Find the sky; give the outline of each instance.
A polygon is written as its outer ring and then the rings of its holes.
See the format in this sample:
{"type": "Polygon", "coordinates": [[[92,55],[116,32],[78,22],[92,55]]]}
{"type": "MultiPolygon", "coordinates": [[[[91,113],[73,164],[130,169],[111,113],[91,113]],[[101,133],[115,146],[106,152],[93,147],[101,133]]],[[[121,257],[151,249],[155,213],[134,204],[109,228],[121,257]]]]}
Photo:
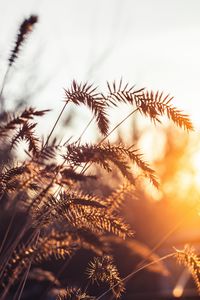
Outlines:
{"type": "MultiPolygon", "coordinates": [[[[58,113],[63,104],[64,88],[68,88],[74,78],[79,81],[88,80],[103,88],[106,86],[106,81],[118,80],[122,77],[125,82],[150,89],[163,91],[174,96],[174,105],[184,110],[191,115],[196,128],[200,130],[199,82],[200,78],[200,0],[194,0],[98,0],[0,0],[0,26],[1,30],[0,41],[0,77],[1,81],[6,68],[6,62],[15,39],[17,29],[22,20],[32,14],[36,14],[40,17],[38,24],[21,52],[21,56],[15,66],[10,76],[12,84],[6,86],[5,91],[12,100],[13,93],[12,86],[20,93],[23,88],[37,90],[31,100],[34,105],[40,108],[52,108],[54,112],[49,118],[58,113]],[[22,78],[18,74],[22,70],[26,74],[22,78]],[[27,70],[31,73],[28,84],[27,70]]],[[[83,122],[87,123],[88,115],[83,111],[83,122]]],[[[8,100],[7,106],[11,106],[8,100]]],[[[47,125],[50,126],[51,119],[47,125]]]]}

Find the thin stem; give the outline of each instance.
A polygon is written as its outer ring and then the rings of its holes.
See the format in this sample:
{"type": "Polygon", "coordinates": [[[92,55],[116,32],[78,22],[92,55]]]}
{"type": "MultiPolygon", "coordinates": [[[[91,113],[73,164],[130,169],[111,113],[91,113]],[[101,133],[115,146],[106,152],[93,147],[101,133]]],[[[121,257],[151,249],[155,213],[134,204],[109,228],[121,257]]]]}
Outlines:
{"type": "Polygon", "coordinates": [[[45,146],[47,146],[50,138],[52,135],[61,117],[68,103],[68,101],[66,101],[57,119],[53,126],[53,127],[47,138],[46,142],[43,147],[44,150],[45,146]]]}
{"type": "Polygon", "coordinates": [[[88,293],[87,292],[90,286],[92,281],[90,280],[92,279],[89,279],[84,289],[84,293],[88,293]]]}
{"type": "Polygon", "coordinates": [[[84,134],[92,122],[95,118],[94,116],[93,116],[88,123],[80,135],[76,142],[80,144],[82,138],[84,134]]]}
{"type": "Polygon", "coordinates": [[[140,267],[134,271],[132,272],[122,279],[123,282],[128,281],[126,280],[130,278],[134,275],[140,271],[145,269],[154,264],[164,260],[173,256],[177,253],[173,252],[171,253],[166,255],[154,261],[144,265],[140,267]]]}
{"type": "Polygon", "coordinates": [[[5,193],[3,190],[0,195],[0,201],[1,201],[5,193]]]}
{"type": "MultiPolygon", "coordinates": [[[[122,280],[122,282],[128,281],[126,280],[129,279],[134,275],[139,272],[145,269],[154,264],[164,260],[171,257],[175,255],[175,252],[173,252],[154,261],[144,265],[134,271],[130,273],[125,277],[122,280]]],[[[112,287],[108,289],[102,294],[98,297],[97,296],[96,300],[102,299],[101,298],[108,294],[111,290],[119,284],[120,283],[116,283],[116,284],[112,286],[112,287]]]]}
{"type": "Polygon", "coordinates": [[[3,92],[5,85],[5,84],[7,80],[8,75],[10,70],[10,66],[8,66],[5,74],[3,79],[2,86],[0,92],[0,104],[1,108],[0,106],[2,113],[4,109],[4,105],[3,92]]]}
{"type": "MultiPolygon", "coordinates": [[[[18,236],[12,242],[12,239],[11,238],[10,245],[5,249],[4,253],[5,251],[4,255],[2,255],[0,262],[0,280],[1,278],[2,277],[8,262],[13,253],[20,241],[24,235],[30,228],[29,220],[28,219],[25,223],[18,236]]],[[[34,234],[34,231],[29,238],[27,242],[28,243],[32,238],[34,234]]],[[[15,236],[14,233],[13,236],[15,236]]]]}
{"type": "MultiPolygon", "coordinates": [[[[24,282],[24,281],[26,277],[27,272],[27,270],[29,274],[30,267],[29,269],[29,265],[23,277],[22,278],[21,282],[18,287],[13,299],[14,300],[16,300],[19,292],[20,290],[21,289],[22,289],[24,282]]],[[[30,261],[29,264],[30,266],[30,261]]]]}
{"type": "Polygon", "coordinates": [[[15,213],[13,213],[10,221],[5,234],[4,237],[4,238],[1,245],[0,249],[0,253],[1,253],[3,248],[6,241],[11,227],[16,214],[16,208],[14,212],[15,213]]]}
{"type": "MultiPolygon", "coordinates": [[[[21,290],[19,288],[20,292],[19,295],[17,299],[18,300],[20,300],[25,286],[28,276],[33,260],[34,256],[32,254],[32,256],[29,263],[28,267],[25,273],[25,275],[22,281],[22,285],[20,286],[21,290]]],[[[36,241],[35,245],[37,246],[38,239],[40,234],[40,232],[36,232],[36,241]]],[[[17,297],[17,292],[16,295],[17,297]]]]}
{"type": "Polygon", "coordinates": [[[15,240],[11,245],[10,249],[8,249],[2,257],[0,262],[1,266],[0,271],[0,279],[3,274],[5,270],[7,264],[13,252],[17,246],[19,242],[23,236],[26,231],[26,223],[25,225],[18,236],[15,240]]]}
{"type": "Polygon", "coordinates": [[[97,145],[99,145],[107,139],[119,126],[123,123],[132,115],[137,111],[138,111],[139,108],[137,108],[130,113],[121,121],[104,137],[97,145]]]}

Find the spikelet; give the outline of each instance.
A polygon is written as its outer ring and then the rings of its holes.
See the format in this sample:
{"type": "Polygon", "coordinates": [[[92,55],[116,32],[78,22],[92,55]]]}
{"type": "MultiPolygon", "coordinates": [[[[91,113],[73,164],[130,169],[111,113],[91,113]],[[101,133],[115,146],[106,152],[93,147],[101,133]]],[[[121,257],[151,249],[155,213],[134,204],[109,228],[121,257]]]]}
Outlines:
{"type": "Polygon", "coordinates": [[[5,118],[4,116],[5,121],[3,123],[5,124],[1,124],[0,129],[0,137],[3,137],[7,136],[10,131],[14,130],[20,125],[22,125],[28,121],[34,118],[34,116],[42,116],[47,112],[50,110],[37,110],[34,108],[31,107],[26,109],[19,115],[17,116],[16,117],[14,113],[11,117],[8,113],[5,113],[5,118]]]}
{"type": "Polygon", "coordinates": [[[89,278],[94,284],[94,282],[99,283],[107,283],[112,290],[113,294],[116,298],[120,298],[121,294],[125,291],[125,288],[123,282],[120,277],[119,273],[116,266],[114,265],[113,258],[107,255],[102,257],[97,257],[91,262],[90,262],[89,266],[86,271],[89,278]]]}
{"type": "Polygon", "coordinates": [[[12,65],[15,61],[18,56],[20,49],[23,43],[28,35],[32,30],[34,25],[38,22],[38,17],[35,15],[31,15],[30,17],[24,20],[20,26],[18,36],[17,34],[17,38],[15,42],[15,47],[12,49],[11,54],[9,58],[9,67],[13,66],[12,65]]]}
{"type": "Polygon", "coordinates": [[[12,280],[12,282],[16,281],[21,274],[22,274],[29,264],[30,260],[34,263],[39,263],[50,260],[53,258],[57,260],[62,259],[69,257],[73,253],[80,248],[79,240],[75,239],[73,235],[67,234],[66,233],[65,238],[53,229],[48,235],[39,237],[37,244],[32,242],[27,246],[22,244],[18,246],[18,247],[14,252],[12,256],[7,264],[6,271],[3,276],[4,282],[7,280],[12,280]],[[12,274],[12,276],[9,275],[12,274]]]}
{"type": "Polygon", "coordinates": [[[30,204],[36,201],[37,206],[39,204],[41,200],[46,194],[44,191],[48,185],[52,182],[52,178],[55,174],[54,169],[55,171],[55,166],[45,165],[40,164],[39,162],[35,160],[35,161],[26,162],[25,166],[24,171],[19,181],[20,187],[20,191],[24,191],[26,192],[30,191],[35,192],[28,196],[28,198],[24,199],[24,204],[27,208],[30,204]]]}
{"type": "Polygon", "coordinates": [[[20,184],[18,177],[24,173],[26,168],[24,166],[21,166],[17,167],[5,167],[5,169],[4,171],[0,173],[0,191],[7,191],[14,190],[18,188],[20,184]]]}
{"type": "Polygon", "coordinates": [[[95,300],[96,298],[88,295],[79,288],[73,287],[69,287],[66,289],[62,289],[56,299],[57,300],[85,300],[95,300]]]}
{"type": "Polygon", "coordinates": [[[99,129],[104,136],[108,131],[109,123],[109,122],[106,111],[106,105],[104,100],[101,95],[97,92],[96,93],[96,88],[95,88],[87,83],[83,84],[79,84],[74,80],[71,85],[71,89],[69,89],[65,90],[66,100],[72,102],[77,105],[84,104],[89,107],[94,114],[99,129]]]}
{"type": "Polygon", "coordinates": [[[195,252],[195,250],[188,245],[186,245],[183,250],[177,250],[176,248],[176,258],[178,262],[188,268],[189,272],[190,272],[195,283],[199,294],[200,296],[200,259],[195,252]]]}
{"type": "Polygon", "coordinates": [[[135,86],[130,86],[128,83],[124,84],[121,79],[119,83],[119,84],[115,81],[112,83],[107,82],[108,92],[108,94],[103,96],[105,100],[112,104],[112,105],[117,106],[119,102],[122,102],[133,105],[135,101],[135,96],[141,93],[144,89],[144,88],[138,89],[140,90],[134,90],[135,86]]]}
{"type": "Polygon", "coordinates": [[[60,173],[61,173],[62,177],[62,183],[65,183],[65,180],[68,184],[69,180],[71,180],[75,182],[79,181],[83,182],[87,180],[88,179],[93,179],[93,180],[97,179],[97,177],[93,175],[87,175],[78,173],[73,170],[73,168],[63,168],[60,173]]]}
{"type": "Polygon", "coordinates": [[[125,146],[121,144],[116,146],[109,143],[99,145],[91,145],[87,144],[78,146],[74,144],[69,144],[67,147],[67,153],[66,157],[76,166],[80,166],[81,163],[90,162],[95,163],[99,165],[107,171],[111,173],[112,169],[111,164],[113,164],[118,168],[121,173],[130,183],[135,184],[134,178],[130,169],[130,161],[138,166],[144,174],[151,182],[158,189],[159,184],[155,175],[155,171],[142,159],[142,154],[138,153],[138,150],[130,148],[126,148],[125,146]]]}
{"type": "Polygon", "coordinates": [[[16,145],[20,142],[18,141],[25,140],[28,144],[28,151],[34,153],[32,154],[37,155],[39,152],[39,139],[35,136],[34,129],[37,124],[35,123],[33,123],[25,122],[17,132],[12,139],[11,144],[11,148],[16,147],[16,145]]]}
{"type": "Polygon", "coordinates": [[[51,195],[48,196],[41,202],[39,198],[35,200],[32,206],[31,214],[35,225],[40,227],[55,222],[63,222],[67,224],[75,229],[83,229],[98,235],[106,232],[114,234],[119,236],[124,239],[133,235],[132,231],[131,231],[129,226],[124,222],[122,218],[111,214],[106,208],[103,202],[96,197],[81,194],[69,193],[61,193],[59,198],[56,198],[51,195]]]}
{"type": "Polygon", "coordinates": [[[155,94],[153,91],[149,92],[150,91],[145,91],[138,95],[134,95],[135,99],[136,105],[141,113],[142,113],[146,116],[149,116],[155,123],[156,121],[160,122],[159,117],[160,116],[165,115],[171,120],[178,126],[189,131],[189,130],[193,130],[193,126],[190,120],[188,115],[184,114],[178,109],[172,105],[171,101],[173,98],[168,95],[164,96],[163,93],[158,91],[155,94]]]}
{"type": "Polygon", "coordinates": [[[55,159],[58,153],[61,148],[59,143],[58,143],[56,138],[54,138],[51,143],[45,146],[44,143],[38,157],[42,163],[47,163],[47,162],[52,160],[55,159]]]}
{"type": "Polygon", "coordinates": [[[44,270],[40,268],[35,268],[30,271],[28,276],[29,280],[35,280],[39,282],[42,282],[47,281],[51,283],[56,286],[60,286],[61,284],[60,282],[55,276],[52,272],[44,270]]]}
{"type": "Polygon", "coordinates": [[[171,102],[173,98],[168,95],[164,96],[162,92],[157,91],[156,93],[147,91],[143,88],[138,90],[134,90],[135,86],[129,86],[129,84],[123,84],[121,79],[118,85],[115,81],[111,84],[107,82],[108,90],[108,95],[104,96],[103,95],[104,99],[115,106],[120,102],[129,103],[127,104],[135,105],[142,114],[148,117],[155,122],[160,122],[159,116],[166,115],[170,119],[178,126],[185,129],[189,130],[193,130],[192,124],[188,116],[178,109],[173,106],[171,102]]]}
{"type": "Polygon", "coordinates": [[[37,248],[35,252],[35,254],[34,261],[38,263],[38,262],[49,261],[53,259],[53,258],[57,260],[65,259],[71,256],[74,252],[80,248],[78,241],[74,240],[72,236],[68,234],[66,234],[65,239],[62,239],[60,235],[56,232],[53,229],[52,231],[48,237],[41,238],[39,241],[40,243],[37,248]]]}

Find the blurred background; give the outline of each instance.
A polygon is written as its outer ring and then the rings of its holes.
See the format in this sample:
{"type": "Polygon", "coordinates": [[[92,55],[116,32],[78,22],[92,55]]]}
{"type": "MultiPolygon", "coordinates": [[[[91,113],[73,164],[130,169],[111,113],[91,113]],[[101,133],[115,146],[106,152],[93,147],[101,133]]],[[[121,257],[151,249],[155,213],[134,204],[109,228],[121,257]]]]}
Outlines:
{"type": "Polygon", "coordinates": [[[170,0],[166,1],[152,0],[143,0],[139,1],[129,0],[113,0],[105,1],[87,0],[83,1],[77,0],[70,1],[66,0],[21,0],[9,1],[0,0],[0,7],[1,16],[0,21],[1,30],[0,43],[1,49],[0,56],[1,78],[3,77],[6,65],[17,29],[23,18],[36,13],[39,17],[39,23],[23,48],[23,52],[10,75],[15,83],[5,89],[8,109],[12,104],[14,99],[19,101],[31,94],[31,102],[40,106],[53,108],[55,115],[62,105],[63,89],[69,87],[73,78],[79,81],[89,80],[104,89],[106,81],[123,79],[131,84],[135,84],[139,87],[147,87],[154,90],[162,90],[175,96],[175,103],[190,114],[196,126],[200,129],[200,124],[198,112],[198,104],[200,65],[199,57],[200,49],[200,21],[199,16],[200,4],[198,0],[170,0]]]}
{"type": "MultiPolygon", "coordinates": [[[[40,123],[39,131],[46,137],[63,105],[64,89],[69,87],[73,79],[84,82],[88,81],[100,87],[102,91],[106,88],[106,81],[123,80],[139,88],[146,87],[150,90],[159,90],[174,96],[173,104],[188,113],[194,124],[195,132],[190,134],[177,129],[168,122],[157,126],[138,116],[130,119],[111,137],[111,141],[121,140],[126,143],[135,144],[144,154],[144,158],[149,161],[156,171],[161,183],[159,192],[150,186],[139,187],[136,195],[127,197],[124,213],[126,219],[133,227],[136,232],[136,240],[146,246],[151,249],[161,240],[169,235],[155,253],[164,255],[172,251],[173,247],[182,248],[188,242],[200,251],[200,243],[198,206],[200,189],[200,142],[199,138],[200,122],[199,112],[200,46],[200,0],[139,0],[100,0],[75,0],[71,1],[63,0],[0,0],[0,80],[2,81],[7,68],[7,62],[19,26],[23,19],[32,14],[38,15],[39,22],[23,47],[17,61],[10,71],[4,90],[5,106],[8,111],[30,104],[40,109],[53,109],[40,123]]],[[[195,299],[197,295],[192,280],[186,271],[170,262],[165,265],[167,272],[142,272],[128,282],[126,299],[150,299],[172,299],[183,295],[187,299],[195,299]]],[[[72,135],[75,140],[90,119],[90,113],[83,107],[78,113],[74,106],[69,106],[57,131],[64,140],[72,135]]],[[[117,262],[124,276],[137,265],[138,259],[134,249],[128,256],[127,251],[115,243],[117,262]]],[[[126,116],[129,108],[123,106],[111,116],[113,125],[126,116]]],[[[95,129],[91,127],[84,136],[85,141],[92,141],[99,138],[95,129]]],[[[74,275],[69,268],[68,279],[77,281],[79,269],[74,268],[74,275]]],[[[110,178],[114,186],[119,184],[120,178],[110,178]]],[[[102,189],[105,194],[108,192],[105,181],[102,189]]]]}

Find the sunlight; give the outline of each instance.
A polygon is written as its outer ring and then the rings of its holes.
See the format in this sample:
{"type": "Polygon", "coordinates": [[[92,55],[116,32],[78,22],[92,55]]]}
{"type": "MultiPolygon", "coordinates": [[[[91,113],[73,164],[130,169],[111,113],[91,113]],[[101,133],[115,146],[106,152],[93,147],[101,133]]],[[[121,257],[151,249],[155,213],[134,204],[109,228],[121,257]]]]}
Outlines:
{"type": "Polygon", "coordinates": [[[193,176],[194,183],[197,188],[200,187],[200,151],[199,151],[195,153],[192,158],[192,165],[194,169],[194,178],[193,176]]]}
{"type": "Polygon", "coordinates": [[[176,286],[173,291],[173,296],[176,298],[180,298],[182,296],[183,292],[183,287],[181,286],[176,286]]]}

